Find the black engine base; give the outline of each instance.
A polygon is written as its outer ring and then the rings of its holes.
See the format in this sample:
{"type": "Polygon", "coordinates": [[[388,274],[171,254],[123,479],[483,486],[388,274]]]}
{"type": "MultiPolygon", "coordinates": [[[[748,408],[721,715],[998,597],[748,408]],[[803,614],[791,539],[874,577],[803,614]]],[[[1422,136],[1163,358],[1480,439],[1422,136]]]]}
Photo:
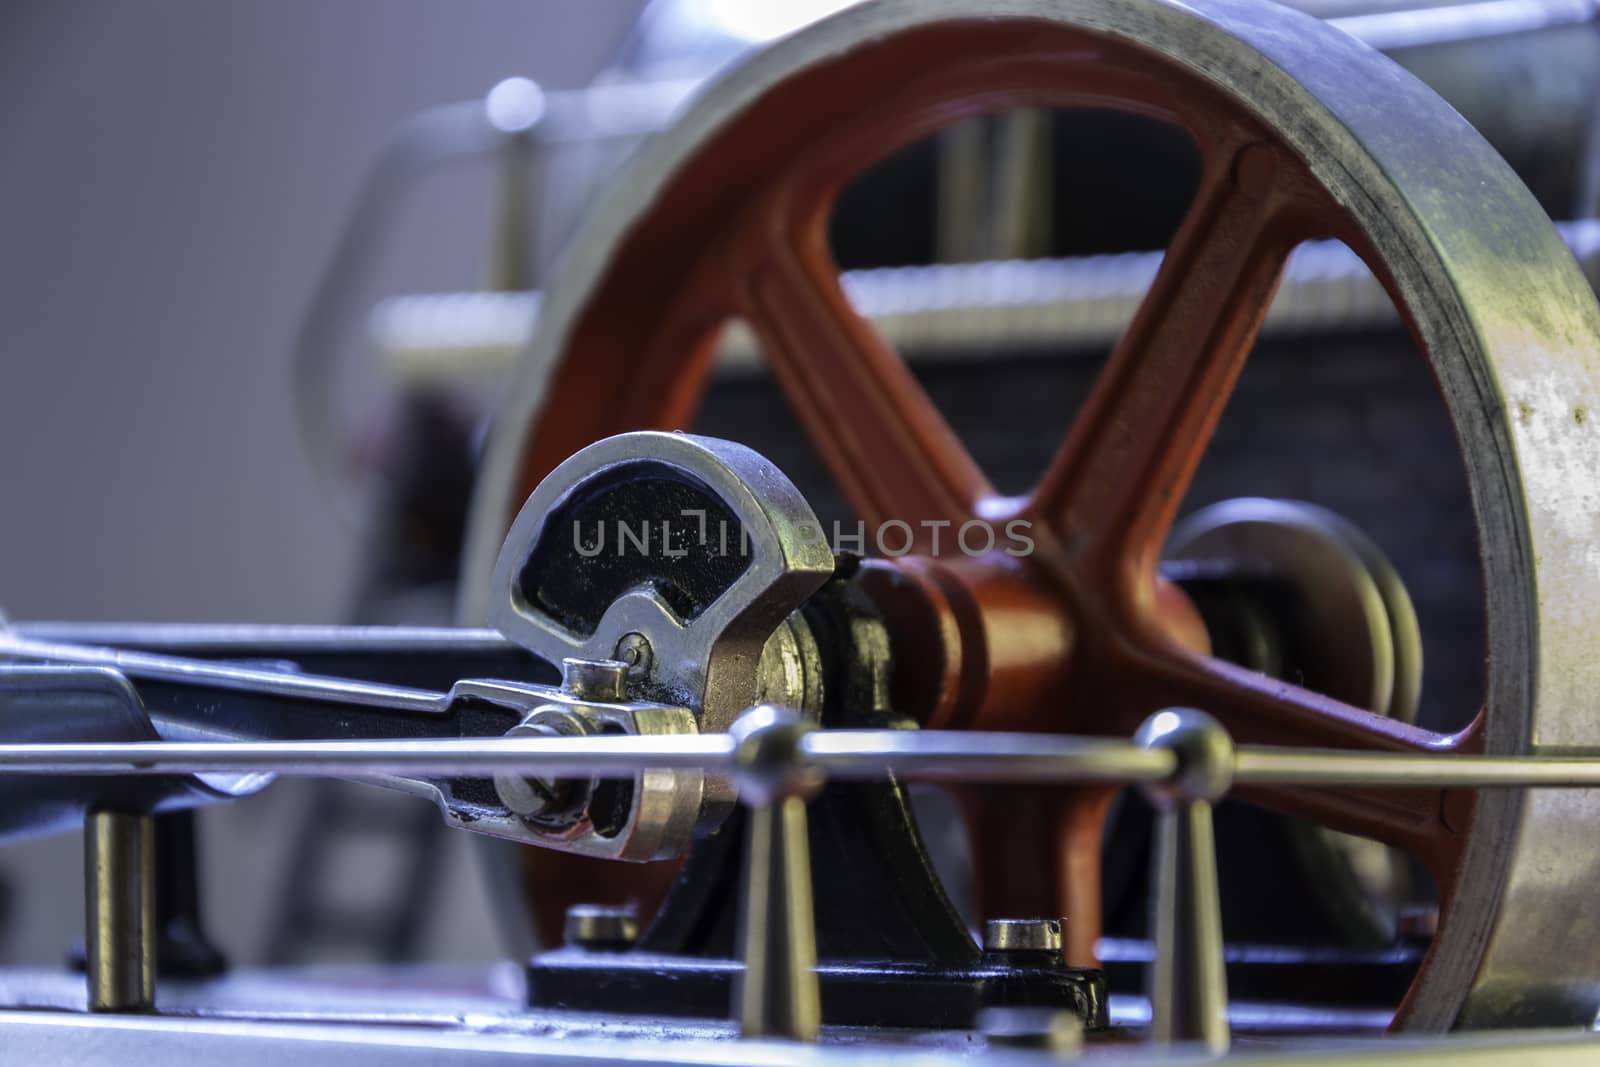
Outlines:
{"type": "MultiPolygon", "coordinates": [[[[1090,1030],[1108,1026],[1105,972],[1048,963],[1018,965],[981,962],[973,966],[953,968],[911,963],[853,961],[820,963],[818,971],[823,1016],[830,1025],[890,1028],[972,1029],[983,1009],[993,1007],[1051,1007],[1073,1011],[1090,1030]]],[[[562,948],[533,957],[527,969],[529,1001],[540,1008],[602,1013],[611,1012],[675,1017],[728,1018],[741,965],[735,960],[703,959],[638,952],[602,952],[562,948]]]]}

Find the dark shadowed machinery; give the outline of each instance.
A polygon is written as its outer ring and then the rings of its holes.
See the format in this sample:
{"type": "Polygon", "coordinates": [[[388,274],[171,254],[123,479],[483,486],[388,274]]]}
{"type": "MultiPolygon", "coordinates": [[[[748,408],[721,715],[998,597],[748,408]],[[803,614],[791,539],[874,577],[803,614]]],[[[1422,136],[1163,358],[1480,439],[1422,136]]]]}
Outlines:
{"type": "Polygon", "coordinates": [[[397,128],[334,250],[294,354],[307,450],[335,487],[363,478],[377,503],[355,623],[338,627],[9,622],[0,628],[0,826],[10,838],[84,828],[85,945],[67,969],[0,971],[0,1048],[19,1062],[417,1063],[1175,1062],[1588,1064],[1600,1055],[1600,364],[1600,33],[1592,0],[936,0],[780,5],[661,0],[592,89],[550,93],[519,77],[397,128]],[[302,837],[278,941],[363,940],[387,963],[335,972],[288,965],[229,970],[199,921],[195,811],[256,793],[281,776],[327,781],[302,837]],[[365,280],[407,185],[439,164],[487,159],[502,179],[483,290],[371,298],[365,280]],[[311,902],[347,778],[429,799],[428,821],[386,824],[411,859],[394,914],[329,920],[311,902]],[[478,836],[508,959],[470,972],[416,962],[409,934],[441,833],[478,836]]]}

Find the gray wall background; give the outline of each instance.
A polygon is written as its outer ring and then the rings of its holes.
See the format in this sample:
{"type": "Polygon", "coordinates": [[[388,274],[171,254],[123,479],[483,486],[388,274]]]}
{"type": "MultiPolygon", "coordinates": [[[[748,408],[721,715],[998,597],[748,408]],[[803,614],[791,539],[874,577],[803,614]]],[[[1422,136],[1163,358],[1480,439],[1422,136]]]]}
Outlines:
{"type": "MultiPolygon", "coordinates": [[[[344,0],[138,0],[10,0],[0,8],[0,457],[0,604],[12,617],[337,621],[345,605],[356,533],[306,472],[294,433],[285,363],[293,332],[364,170],[391,124],[428,105],[480,95],[502,77],[522,73],[554,87],[587,82],[633,21],[639,0],[344,0]]],[[[421,188],[392,243],[384,285],[393,288],[471,285],[480,267],[484,233],[483,182],[455,174],[421,188]]]]}
{"type": "MultiPolygon", "coordinates": [[[[302,462],[289,401],[287,357],[295,328],[365,168],[390,125],[429,105],[476,96],[513,73],[559,88],[587,83],[635,19],[641,0],[272,0],[9,0],[0,7],[0,493],[0,609],[17,618],[337,622],[345,612],[358,540],[357,527],[335,508],[302,462]]],[[[289,815],[304,801],[291,784],[205,818],[212,927],[237,957],[257,956],[256,920],[278,881],[289,815]]],[[[459,173],[422,188],[391,242],[381,287],[392,292],[472,285],[483,263],[486,176],[459,173]]],[[[0,848],[0,875],[16,893],[0,944],[4,958],[55,962],[80,924],[77,840],[63,838],[0,848]]],[[[495,954],[486,915],[470,929],[439,932],[441,952],[459,956],[495,954]]],[[[450,894],[482,894],[460,841],[449,855],[450,894]]]]}

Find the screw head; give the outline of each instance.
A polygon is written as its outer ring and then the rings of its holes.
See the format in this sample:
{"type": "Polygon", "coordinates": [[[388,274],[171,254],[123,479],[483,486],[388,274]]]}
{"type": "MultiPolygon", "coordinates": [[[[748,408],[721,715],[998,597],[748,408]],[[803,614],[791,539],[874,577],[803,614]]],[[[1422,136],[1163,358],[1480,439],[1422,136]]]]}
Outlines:
{"type": "Polygon", "coordinates": [[[1147,719],[1135,735],[1135,742],[1145,748],[1170,750],[1176,757],[1177,767],[1174,775],[1165,782],[1146,784],[1143,790],[1150,802],[1159,808],[1187,801],[1213,802],[1221,798],[1232,784],[1235,759],[1233,742],[1227,731],[1211,716],[1195,709],[1171,708],[1159,712],[1147,719]]]}
{"type": "Polygon", "coordinates": [[[619,702],[626,699],[627,664],[616,660],[592,660],[568,657],[562,660],[563,688],[582,699],[607,703],[619,702]]]}
{"type": "Polygon", "coordinates": [[[614,651],[614,658],[627,666],[625,672],[628,679],[637,681],[648,677],[653,663],[653,649],[645,635],[638,632],[631,632],[621,638],[614,651]]]}

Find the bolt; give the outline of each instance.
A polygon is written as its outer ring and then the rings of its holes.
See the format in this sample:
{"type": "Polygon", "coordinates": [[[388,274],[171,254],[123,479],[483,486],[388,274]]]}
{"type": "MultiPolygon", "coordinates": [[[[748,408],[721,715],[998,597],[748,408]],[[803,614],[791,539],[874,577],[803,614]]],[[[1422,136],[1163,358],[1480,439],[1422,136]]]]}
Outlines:
{"type": "Polygon", "coordinates": [[[600,702],[620,702],[626,698],[625,688],[628,664],[614,660],[591,660],[576,658],[566,658],[562,660],[563,688],[582,699],[600,702]]]}
{"type": "Polygon", "coordinates": [[[626,665],[626,675],[628,679],[637,681],[646,678],[651,670],[653,659],[653,650],[645,635],[638,632],[631,632],[621,638],[614,651],[614,658],[626,665]]]}
{"type": "MultiPolygon", "coordinates": [[[[496,794],[509,811],[525,819],[541,818],[547,820],[561,813],[572,801],[573,783],[569,780],[546,775],[499,774],[492,778],[496,794]]],[[[569,709],[556,705],[543,705],[531,711],[522,722],[507,731],[505,737],[546,737],[579,736],[589,732],[585,723],[569,709]]]]}
{"type": "Polygon", "coordinates": [[[565,915],[564,940],[567,945],[589,951],[620,951],[632,947],[638,937],[638,922],[634,907],[580,903],[569,907],[565,915]]]}
{"type": "Polygon", "coordinates": [[[1037,918],[1033,919],[1000,919],[990,920],[985,924],[984,946],[985,952],[996,953],[1033,952],[1061,953],[1063,947],[1062,920],[1037,918]]]}
{"type": "Polygon", "coordinates": [[[1063,1008],[1039,1007],[990,1007],[981,1011],[978,1017],[978,1027],[991,1046],[1015,1047],[1041,1049],[1057,1055],[1069,1055],[1081,1051],[1084,1043],[1082,1019],[1074,1012],[1063,1008]]]}
{"type": "MultiPolygon", "coordinates": [[[[560,780],[542,776],[526,776],[511,774],[494,775],[493,783],[499,800],[514,814],[524,818],[532,818],[552,812],[564,804],[569,790],[560,780]]],[[[556,730],[523,722],[507,731],[506,737],[551,737],[560,736],[556,730]]]]}

